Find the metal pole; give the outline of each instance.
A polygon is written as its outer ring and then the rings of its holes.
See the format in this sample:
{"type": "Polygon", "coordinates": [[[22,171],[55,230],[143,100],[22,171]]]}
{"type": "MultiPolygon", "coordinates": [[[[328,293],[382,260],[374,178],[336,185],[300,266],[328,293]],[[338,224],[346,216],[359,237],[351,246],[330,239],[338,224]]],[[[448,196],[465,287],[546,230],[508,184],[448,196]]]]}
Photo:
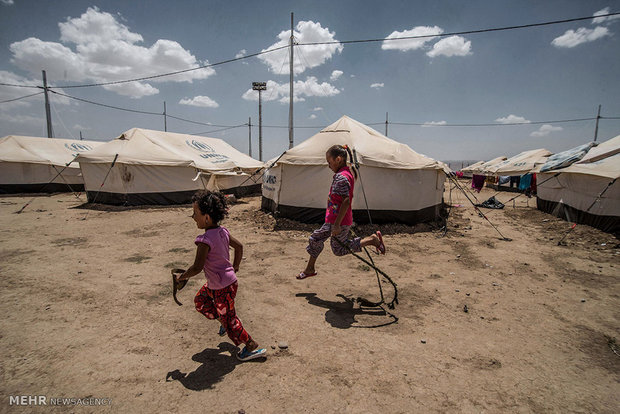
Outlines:
{"type": "Polygon", "coordinates": [[[262,99],[262,89],[259,89],[259,141],[259,161],[263,161],[262,154],[262,99]]]}
{"type": "Polygon", "coordinates": [[[385,130],[385,135],[387,138],[388,134],[388,112],[386,112],[385,130]]]}
{"type": "Polygon", "coordinates": [[[251,126],[252,128],[251,121],[251,117],[249,117],[248,125],[249,129],[249,145],[248,154],[251,158],[252,154],[252,149],[251,132],[251,126]]]}
{"type": "Polygon", "coordinates": [[[80,140],[83,140],[82,133],[82,131],[80,131],[80,140]]]}
{"type": "Polygon", "coordinates": [[[289,96],[289,149],[293,147],[293,137],[294,139],[293,130],[293,96],[294,92],[293,87],[294,80],[293,67],[293,58],[294,60],[293,45],[294,40],[293,31],[293,27],[294,15],[291,11],[291,24],[290,47],[290,57],[289,68],[290,74],[289,81],[290,85],[289,96]]]}
{"type": "Polygon", "coordinates": [[[598,129],[599,121],[600,117],[601,105],[598,106],[598,111],[596,119],[595,133],[594,138],[594,142],[596,142],[598,133],[598,129]]]}
{"type": "Polygon", "coordinates": [[[164,100],[164,113],[163,111],[164,119],[164,129],[166,133],[167,131],[167,122],[166,107],[166,103],[164,100]]]}
{"type": "Polygon", "coordinates": [[[44,89],[45,102],[45,106],[47,125],[47,130],[48,138],[53,138],[53,134],[51,116],[49,100],[48,94],[48,90],[46,76],[46,71],[42,70],[43,83],[44,89]]]}

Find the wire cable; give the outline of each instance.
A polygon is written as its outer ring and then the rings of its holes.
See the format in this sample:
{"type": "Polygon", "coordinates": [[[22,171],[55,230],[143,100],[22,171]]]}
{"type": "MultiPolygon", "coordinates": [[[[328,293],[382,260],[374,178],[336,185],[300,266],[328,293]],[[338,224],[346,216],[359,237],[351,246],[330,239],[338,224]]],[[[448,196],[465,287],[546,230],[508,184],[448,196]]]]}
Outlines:
{"type": "MultiPolygon", "coordinates": [[[[151,112],[124,108],[105,104],[99,103],[81,98],[79,98],[69,95],[52,90],[48,88],[50,92],[55,94],[79,101],[99,106],[105,107],[111,109],[121,110],[123,111],[143,114],[163,116],[165,114],[161,113],[151,112]]],[[[169,116],[171,115],[166,115],[169,116]]]]}
{"type": "MultiPolygon", "coordinates": [[[[587,20],[591,20],[596,18],[609,17],[620,15],[620,11],[597,16],[591,16],[520,25],[474,30],[428,35],[408,36],[396,38],[384,38],[353,40],[321,42],[296,43],[297,46],[307,46],[337,44],[348,44],[390,41],[430,38],[472,34],[520,29],[567,23],[587,20]]],[[[213,67],[250,58],[284,49],[290,47],[288,44],[283,46],[229,59],[211,64],[203,65],[192,68],[171,72],[125,80],[114,81],[77,85],[71,85],[63,86],[63,88],[80,88],[121,84],[131,82],[149,80],[213,67]]],[[[36,86],[20,85],[4,83],[0,83],[0,86],[31,87],[40,87],[36,86]]],[[[51,85],[47,88],[53,88],[51,85]]]]}
{"type": "Polygon", "coordinates": [[[17,98],[7,100],[3,101],[0,101],[0,104],[12,102],[27,98],[39,95],[45,93],[43,92],[38,92],[36,93],[24,96],[17,98]]]}
{"type": "Polygon", "coordinates": [[[341,41],[319,42],[298,43],[297,46],[325,45],[334,44],[345,44],[364,43],[390,41],[406,40],[441,37],[446,37],[460,35],[475,34],[520,29],[567,23],[594,19],[604,17],[610,17],[620,15],[620,12],[616,12],[598,16],[592,16],[568,19],[558,20],[545,22],[494,28],[473,30],[427,35],[406,36],[395,38],[382,38],[355,40],[341,41]]]}

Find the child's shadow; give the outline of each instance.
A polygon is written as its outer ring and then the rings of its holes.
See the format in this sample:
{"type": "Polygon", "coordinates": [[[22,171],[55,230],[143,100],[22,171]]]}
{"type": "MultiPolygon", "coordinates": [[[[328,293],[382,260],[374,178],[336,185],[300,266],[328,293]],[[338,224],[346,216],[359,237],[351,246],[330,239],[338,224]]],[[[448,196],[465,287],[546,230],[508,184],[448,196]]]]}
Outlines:
{"type": "MultiPolygon", "coordinates": [[[[223,342],[219,344],[217,349],[208,348],[192,356],[192,360],[203,364],[194,371],[188,374],[184,373],[177,369],[169,372],[166,376],[166,382],[177,380],[186,388],[197,391],[213,388],[214,384],[218,383],[223,379],[225,375],[233,371],[238,364],[243,363],[236,358],[238,348],[228,342],[223,342]]],[[[266,358],[258,358],[249,362],[264,362],[266,358]]]]}
{"type": "Polygon", "coordinates": [[[388,314],[383,309],[377,308],[373,308],[379,310],[372,310],[360,308],[354,308],[355,300],[347,297],[341,294],[336,295],[344,300],[344,302],[328,301],[318,298],[315,293],[297,293],[295,297],[305,297],[309,304],[328,309],[325,315],[325,320],[335,328],[346,329],[353,327],[360,328],[369,328],[383,326],[391,324],[392,322],[383,323],[378,325],[370,326],[365,326],[353,325],[357,322],[355,318],[357,315],[368,315],[383,316],[388,314]]]}

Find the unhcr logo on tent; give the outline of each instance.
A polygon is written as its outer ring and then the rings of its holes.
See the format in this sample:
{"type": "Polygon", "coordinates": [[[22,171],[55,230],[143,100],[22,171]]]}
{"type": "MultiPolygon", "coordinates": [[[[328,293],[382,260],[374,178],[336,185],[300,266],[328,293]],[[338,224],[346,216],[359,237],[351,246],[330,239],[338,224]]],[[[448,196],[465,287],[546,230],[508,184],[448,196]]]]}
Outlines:
{"type": "Polygon", "coordinates": [[[207,159],[214,163],[219,163],[227,161],[229,157],[225,155],[217,153],[215,151],[212,147],[205,143],[200,141],[194,140],[186,140],[186,145],[195,150],[201,152],[200,157],[207,159]]]}
{"type": "Polygon", "coordinates": [[[68,149],[68,150],[78,152],[78,153],[92,150],[92,148],[90,145],[79,143],[73,143],[69,144],[67,143],[63,145],[68,149]]]}

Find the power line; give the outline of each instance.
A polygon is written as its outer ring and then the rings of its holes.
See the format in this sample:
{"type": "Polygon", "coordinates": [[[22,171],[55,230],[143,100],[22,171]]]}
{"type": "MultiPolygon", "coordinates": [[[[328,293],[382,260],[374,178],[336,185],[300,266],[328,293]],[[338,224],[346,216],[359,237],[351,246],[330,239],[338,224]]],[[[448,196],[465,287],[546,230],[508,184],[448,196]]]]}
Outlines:
{"type": "MultiPolygon", "coordinates": [[[[388,122],[392,125],[434,127],[484,127],[515,126],[564,123],[589,121],[596,120],[596,116],[595,117],[581,118],[554,120],[504,123],[450,124],[436,124],[405,122],[388,122]]],[[[237,128],[248,125],[248,123],[242,123],[235,125],[222,125],[195,121],[168,114],[166,116],[177,120],[194,124],[215,127],[223,128],[191,135],[196,135],[212,133],[237,128]]],[[[52,93],[72,99],[108,108],[113,109],[136,113],[151,115],[163,116],[163,113],[150,112],[124,108],[100,103],[80,98],[50,90],[52,93]]],[[[298,126],[294,128],[301,129],[321,129],[326,126],[298,126]]],[[[282,129],[287,128],[289,126],[276,125],[262,125],[266,128],[282,129]]],[[[385,121],[375,123],[367,123],[367,126],[384,125],[385,121]]],[[[620,119],[620,117],[601,117],[598,119],[620,119]]],[[[39,93],[28,96],[33,96],[41,93],[39,93]]],[[[18,99],[26,98],[24,97],[18,99]]]]}
{"type": "Polygon", "coordinates": [[[592,16],[568,19],[521,25],[510,26],[495,28],[484,29],[455,32],[438,34],[410,36],[394,38],[383,38],[356,40],[342,41],[319,42],[299,43],[296,45],[300,46],[317,45],[340,44],[366,43],[375,42],[430,38],[439,37],[445,37],[459,35],[475,34],[489,32],[503,31],[552,25],[593,19],[603,17],[607,17],[620,15],[620,12],[616,12],[598,16],[592,16]]]}
{"type": "MultiPolygon", "coordinates": [[[[597,16],[591,16],[575,18],[520,25],[455,32],[429,35],[408,36],[396,38],[382,38],[353,40],[322,42],[296,43],[297,46],[325,45],[334,44],[347,44],[392,41],[429,38],[438,37],[443,37],[491,32],[512,30],[567,23],[620,15],[620,11],[597,16]]],[[[218,62],[211,64],[203,65],[192,68],[149,76],[125,80],[78,85],[72,85],[64,86],[61,88],[79,88],[112,85],[153,79],[180,74],[217,66],[266,54],[290,47],[289,44],[255,53],[218,62]]],[[[26,87],[33,88],[37,88],[40,86],[34,86],[0,83],[0,86],[26,87]]]]}
{"type": "Polygon", "coordinates": [[[42,89],[42,87],[40,86],[30,85],[16,84],[4,83],[0,83],[0,86],[18,87],[23,88],[37,88],[42,89]]]}
{"type": "Polygon", "coordinates": [[[248,126],[248,123],[244,123],[246,124],[241,124],[234,126],[219,129],[210,131],[188,134],[191,135],[206,135],[218,132],[220,132],[224,131],[241,127],[245,127],[248,126]]]}
{"type": "Polygon", "coordinates": [[[0,101],[0,104],[5,103],[13,102],[19,100],[35,96],[45,93],[43,92],[38,92],[36,93],[24,96],[17,98],[6,100],[4,101],[0,101]]]}
{"type": "Polygon", "coordinates": [[[48,88],[50,92],[62,96],[72,99],[88,103],[99,106],[106,107],[112,109],[120,110],[130,112],[150,115],[154,115],[163,116],[163,113],[159,113],[143,111],[124,108],[114,106],[95,102],[65,94],[58,92],[48,88]]]}
{"type": "MultiPolygon", "coordinates": [[[[396,125],[419,126],[430,127],[485,127],[489,126],[498,127],[496,126],[525,125],[550,124],[561,123],[576,122],[596,120],[596,117],[592,117],[588,118],[583,118],[559,120],[543,121],[516,122],[506,123],[490,123],[468,124],[440,124],[418,123],[393,122],[389,122],[389,124],[396,125]]],[[[385,122],[381,123],[367,124],[368,125],[383,125],[385,122]]]]}
{"type": "Polygon", "coordinates": [[[105,82],[80,85],[74,85],[62,86],[62,88],[77,88],[112,85],[138,81],[148,80],[162,77],[175,75],[217,66],[233,62],[250,58],[269,53],[289,47],[288,45],[266,50],[248,55],[243,56],[230,59],[211,64],[203,65],[197,67],[171,72],[161,74],[126,80],[105,82]]]}
{"type": "Polygon", "coordinates": [[[167,115],[166,113],[167,117],[186,122],[194,124],[213,127],[230,128],[235,128],[239,126],[243,125],[247,126],[247,123],[235,125],[221,125],[215,124],[196,121],[186,119],[168,114],[167,115]]]}
{"type": "MultiPolygon", "coordinates": [[[[52,93],[72,99],[103,107],[129,112],[151,115],[161,116],[165,115],[163,113],[144,111],[132,109],[124,108],[106,104],[104,104],[84,99],[65,94],[51,90],[52,93]]],[[[221,127],[225,129],[229,129],[236,128],[242,126],[247,126],[247,123],[235,125],[220,125],[195,121],[179,117],[166,113],[167,117],[186,122],[201,125],[215,127],[221,127]]],[[[209,132],[216,132],[221,130],[211,131],[209,132]]]]}

